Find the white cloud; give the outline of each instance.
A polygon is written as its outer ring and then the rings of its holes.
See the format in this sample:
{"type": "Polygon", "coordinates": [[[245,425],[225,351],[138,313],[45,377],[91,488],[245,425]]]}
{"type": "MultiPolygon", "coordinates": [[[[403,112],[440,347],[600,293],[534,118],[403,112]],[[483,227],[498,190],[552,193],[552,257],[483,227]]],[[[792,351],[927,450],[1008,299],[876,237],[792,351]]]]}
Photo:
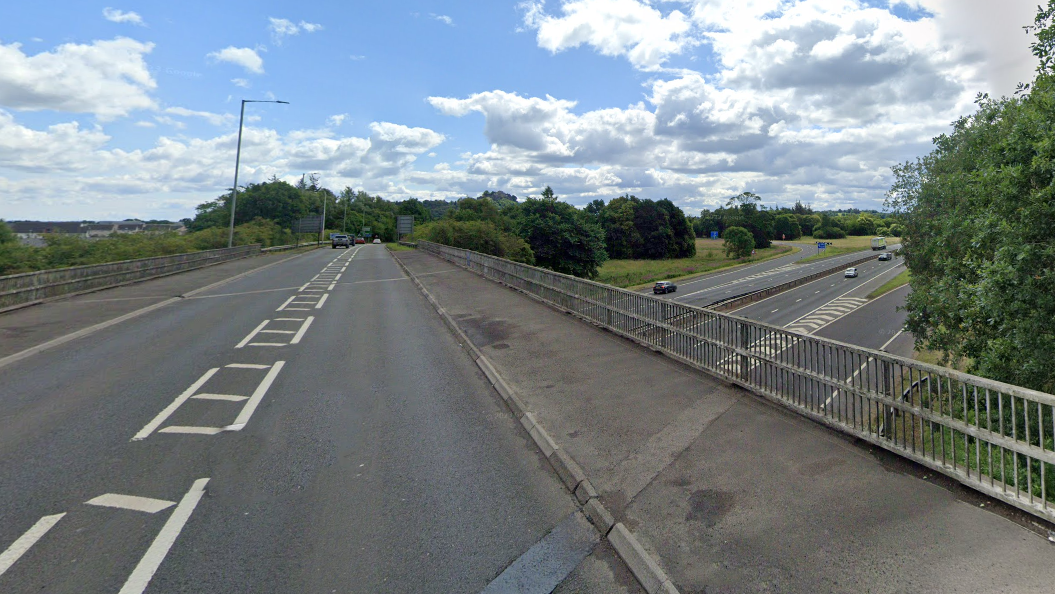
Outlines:
{"type": "Polygon", "coordinates": [[[78,113],[91,113],[104,120],[122,116],[136,110],[153,108],[156,104],[149,94],[157,86],[148,69],[144,56],[152,51],[154,45],[125,38],[117,38],[109,41],[96,41],[91,44],[64,44],[51,51],[29,56],[22,52],[20,44],[0,45],[0,107],[26,111],[51,110],[78,113]]]}
{"type": "Polygon", "coordinates": [[[363,55],[353,55],[349,56],[349,58],[354,61],[358,61],[365,60],[367,56],[363,55]]]}
{"type": "Polygon", "coordinates": [[[296,23],[287,19],[271,17],[269,17],[269,24],[268,28],[276,45],[281,45],[285,37],[297,35],[301,32],[312,33],[323,29],[322,24],[311,23],[303,21],[296,23]]]}
{"type": "Polygon", "coordinates": [[[262,59],[259,55],[256,50],[249,48],[238,48],[230,46],[225,49],[210,53],[206,56],[216,61],[231,63],[242,67],[248,72],[257,74],[261,74],[264,72],[262,59]]]}
{"type": "Polygon", "coordinates": [[[344,121],[348,116],[348,114],[338,114],[330,116],[327,120],[327,125],[335,127],[341,126],[344,121]]]}
{"type": "Polygon", "coordinates": [[[149,128],[153,128],[157,126],[154,122],[144,121],[137,121],[134,125],[138,127],[149,128]]]}
{"type": "Polygon", "coordinates": [[[192,110],[180,107],[165,108],[164,113],[186,117],[196,117],[201,118],[213,125],[218,126],[233,123],[235,117],[231,114],[217,114],[209,112],[192,110]]]}
{"type": "Polygon", "coordinates": [[[524,22],[527,27],[537,30],[537,42],[539,46],[554,53],[587,44],[605,56],[626,56],[634,66],[646,70],[657,70],[671,55],[680,53],[695,42],[690,35],[691,22],[683,12],[674,10],[665,15],[648,4],[634,0],[569,0],[561,5],[562,16],[552,16],[545,13],[543,1],[531,1],[520,4],[524,13],[524,22]]]}
{"type": "Polygon", "coordinates": [[[144,26],[145,24],[139,14],[132,11],[126,12],[108,7],[103,10],[104,19],[118,23],[130,23],[135,25],[144,26]]]}
{"type": "Polygon", "coordinates": [[[246,79],[242,78],[235,78],[230,80],[234,85],[243,88],[250,88],[251,86],[250,82],[246,79]]]}
{"type": "Polygon", "coordinates": [[[429,13],[432,19],[442,22],[447,25],[453,27],[454,23],[453,19],[449,16],[445,15],[438,15],[433,13],[429,13]]]}

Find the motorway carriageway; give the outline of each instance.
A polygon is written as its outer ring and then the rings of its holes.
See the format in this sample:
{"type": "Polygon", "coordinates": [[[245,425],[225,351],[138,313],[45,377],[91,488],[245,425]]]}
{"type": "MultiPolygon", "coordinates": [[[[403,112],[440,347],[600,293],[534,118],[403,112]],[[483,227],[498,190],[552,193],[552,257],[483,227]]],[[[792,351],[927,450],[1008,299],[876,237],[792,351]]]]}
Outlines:
{"type": "MultiPolygon", "coordinates": [[[[366,245],[343,251],[317,250],[0,367],[0,593],[163,592],[478,592],[542,543],[560,527],[583,524],[573,500],[431,308],[382,246],[366,245]]],[[[591,551],[592,545],[569,552],[561,562],[568,567],[544,588],[547,593],[591,551]]],[[[5,328],[17,333],[19,320],[32,330],[35,308],[5,314],[5,328]]],[[[109,293],[91,295],[98,303],[109,293]]]]}
{"type": "MultiPolygon", "coordinates": [[[[673,301],[700,307],[704,307],[720,300],[768,288],[830,268],[845,265],[868,255],[870,250],[860,251],[801,264],[796,263],[802,259],[818,252],[816,246],[806,245],[801,252],[763,262],[709,275],[678,283],[677,292],[659,296],[673,301]]],[[[896,244],[888,249],[896,249],[896,244]]]]}

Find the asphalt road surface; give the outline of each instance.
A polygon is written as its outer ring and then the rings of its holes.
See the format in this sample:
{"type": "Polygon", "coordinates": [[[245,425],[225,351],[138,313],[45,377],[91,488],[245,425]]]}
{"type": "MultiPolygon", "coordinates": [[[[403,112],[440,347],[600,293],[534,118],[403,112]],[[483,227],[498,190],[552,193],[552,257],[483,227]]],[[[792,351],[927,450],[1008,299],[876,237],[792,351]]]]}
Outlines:
{"type": "Polygon", "coordinates": [[[346,250],[319,250],[0,368],[0,593],[122,592],[479,592],[550,534],[576,526],[574,502],[425,301],[381,246],[368,245],[346,250]]]}

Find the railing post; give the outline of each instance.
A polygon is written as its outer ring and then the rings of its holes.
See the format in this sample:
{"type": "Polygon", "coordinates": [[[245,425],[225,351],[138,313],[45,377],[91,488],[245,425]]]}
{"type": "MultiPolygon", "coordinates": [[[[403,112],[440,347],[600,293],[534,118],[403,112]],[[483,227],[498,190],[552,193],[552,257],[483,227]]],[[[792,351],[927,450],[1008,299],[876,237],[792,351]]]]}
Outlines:
{"type": "Polygon", "coordinates": [[[742,351],[740,358],[740,366],[739,373],[741,380],[747,383],[749,372],[749,358],[746,353],[749,347],[749,329],[748,325],[742,322],[736,322],[739,329],[739,346],[742,351]]]}

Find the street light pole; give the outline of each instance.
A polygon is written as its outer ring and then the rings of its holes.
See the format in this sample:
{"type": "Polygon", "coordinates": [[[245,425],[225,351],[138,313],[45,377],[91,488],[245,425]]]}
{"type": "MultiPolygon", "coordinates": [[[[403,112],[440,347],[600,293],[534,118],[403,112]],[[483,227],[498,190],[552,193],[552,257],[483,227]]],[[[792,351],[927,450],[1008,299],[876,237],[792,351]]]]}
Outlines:
{"type": "Polygon", "coordinates": [[[240,149],[242,137],[245,104],[253,102],[265,102],[287,104],[289,103],[285,101],[273,100],[246,100],[242,99],[241,103],[239,129],[236,153],[236,163],[232,193],[228,248],[233,247],[233,238],[237,193],[237,187],[240,159],[240,149]]]}

